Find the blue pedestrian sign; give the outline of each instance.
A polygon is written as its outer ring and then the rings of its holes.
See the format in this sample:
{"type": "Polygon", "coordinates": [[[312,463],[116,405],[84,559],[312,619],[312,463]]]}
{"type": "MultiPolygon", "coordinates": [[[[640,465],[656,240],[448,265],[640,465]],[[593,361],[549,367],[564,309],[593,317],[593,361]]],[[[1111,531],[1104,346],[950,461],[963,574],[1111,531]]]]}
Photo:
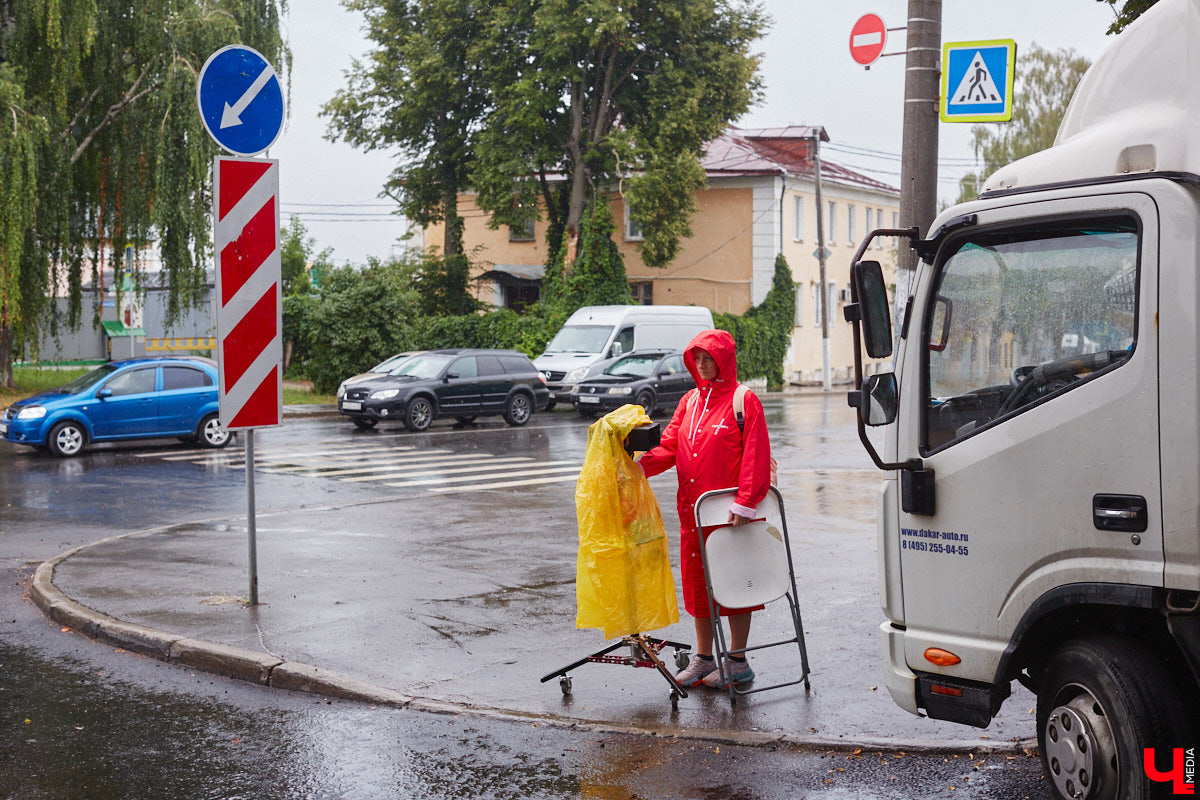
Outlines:
{"type": "Polygon", "coordinates": [[[278,76],[266,58],[252,48],[242,45],[229,45],[212,54],[203,67],[197,81],[197,101],[205,129],[220,147],[235,155],[252,156],[260,153],[272,145],[282,129],[284,106],[282,90],[278,76]]]}
{"type": "Polygon", "coordinates": [[[940,116],[942,122],[991,122],[1008,121],[1012,118],[1015,69],[1016,43],[1013,39],[946,43],[943,47],[940,116]]]}

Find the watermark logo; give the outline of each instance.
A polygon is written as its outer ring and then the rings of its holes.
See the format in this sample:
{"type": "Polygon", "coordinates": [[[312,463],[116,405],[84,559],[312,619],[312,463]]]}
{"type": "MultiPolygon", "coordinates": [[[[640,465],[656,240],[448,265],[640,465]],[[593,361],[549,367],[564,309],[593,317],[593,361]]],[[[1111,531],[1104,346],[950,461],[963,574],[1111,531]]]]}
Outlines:
{"type": "Polygon", "coordinates": [[[1150,780],[1161,783],[1170,782],[1173,795],[1196,795],[1196,748],[1173,748],[1171,752],[1172,756],[1170,771],[1160,771],[1157,767],[1155,749],[1147,748],[1143,751],[1145,773],[1150,780]]]}

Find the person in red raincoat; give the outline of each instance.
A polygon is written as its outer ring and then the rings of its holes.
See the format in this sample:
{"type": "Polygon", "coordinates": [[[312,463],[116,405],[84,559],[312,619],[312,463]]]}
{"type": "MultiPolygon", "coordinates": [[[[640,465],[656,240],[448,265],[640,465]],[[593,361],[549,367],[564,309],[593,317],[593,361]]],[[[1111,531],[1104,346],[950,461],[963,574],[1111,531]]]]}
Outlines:
{"type": "MultiPolygon", "coordinates": [[[[701,332],[687,346],[683,359],[698,386],[681,399],[659,445],[643,454],[639,462],[648,478],[675,466],[678,479],[677,505],[681,529],[681,582],[686,611],[695,618],[696,650],[688,666],[676,676],[682,686],[721,686],[721,678],[713,657],[713,635],[694,509],[695,502],[705,491],[738,487],[729,522],[737,527],[755,519],[755,506],[765,497],[771,482],[770,445],[761,402],[751,391],[744,395],[744,430],[739,431],[733,406],[734,393],[738,385],[735,341],[727,331],[714,329],[701,332]]],[[[759,608],[719,610],[729,620],[731,652],[746,648],[753,611],[759,608]]],[[[731,657],[731,678],[736,684],[753,680],[754,674],[743,654],[731,657]]]]}

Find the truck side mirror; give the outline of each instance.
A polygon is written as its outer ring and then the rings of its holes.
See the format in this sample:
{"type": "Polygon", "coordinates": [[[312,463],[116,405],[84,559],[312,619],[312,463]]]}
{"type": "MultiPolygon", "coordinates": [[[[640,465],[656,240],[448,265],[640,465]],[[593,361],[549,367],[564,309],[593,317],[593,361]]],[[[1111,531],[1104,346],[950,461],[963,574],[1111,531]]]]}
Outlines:
{"type": "Polygon", "coordinates": [[[623,349],[620,342],[614,342],[611,347],[610,352],[612,357],[619,357],[622,353],[623,349]]]}
{"type": "Polygon", "coordinates": [[[881,267],[878,261],[862,261],[854,264],[851,275],[861,312],[859,322],[861,326],[863,342],[867,354],[873,358],[884,358],[892,355],[892,326],[886,285],[884,281],[881,267]]]}
{"type": "Polygon", "coordinates": [[[932,316],[928,346],[929,350],[941,353],[947,347],[952,316],[952,301],[946,297],[938,296],[935,300],[932,316]]]}
{"type": "Polygon", "coordinates": [[[883,373],[865,377],[860,390],[848,393],[849,405],[856,408],[863,423],[869,426],[881,426],[891,424],[895,419],[897,412],[897,383],[893,373],[883,373]]]}

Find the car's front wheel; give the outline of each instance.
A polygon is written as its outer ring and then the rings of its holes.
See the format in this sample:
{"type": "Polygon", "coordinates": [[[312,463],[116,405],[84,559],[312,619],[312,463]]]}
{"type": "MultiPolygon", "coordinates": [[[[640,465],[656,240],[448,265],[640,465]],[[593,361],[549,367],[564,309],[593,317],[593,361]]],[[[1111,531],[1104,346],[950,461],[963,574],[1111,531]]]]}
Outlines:
{"type": "Polygon", "coordinates": [[[1054,656],[1040,682],[1037,710],[1038,739],[1044,766],[1053,796],[1062,800],[1143,800],[1156,794],[1143,769],[1143,749],[1156,747],[1164,755],[1188,736],[1179,698],[1173,696],[1171,680],[1159,658],[1139,641],[1123,636],[1101,635],[1066,643],[1054,656]]]}
{"type": "Polygon", "coordinates": [[[409,401],[405,410],[404,423],[408,430],[415,432],[421,432],[429,429],[434,417],[434,408],[430,398],[419,396],[409,401]]]}
{"type": "Polygon", "coordinates": [[[531,397],[523,392],[515,392],[507,401],[504,412],[504,419],[509,425],[516,426],[524,425],[531,418],[533,411],[533,401],[531,397]]]}
{"type": "Polygon", "coordinates": [[[198,440],[201,446],[208,448],[223,448],[228,444],[231,438],[231,433],[222,426],[217,414],[208,414],[201,422],[198,428],[198,440]]]}
{"type": "Polygon", "coordinates": [[[47,446],[52,454],[57,457],[72,457],[78,455],[85,447],[87,440],[86,432],[80,423],[68,420],[57,424],[51,431],[47,441],[47,446]]]}

